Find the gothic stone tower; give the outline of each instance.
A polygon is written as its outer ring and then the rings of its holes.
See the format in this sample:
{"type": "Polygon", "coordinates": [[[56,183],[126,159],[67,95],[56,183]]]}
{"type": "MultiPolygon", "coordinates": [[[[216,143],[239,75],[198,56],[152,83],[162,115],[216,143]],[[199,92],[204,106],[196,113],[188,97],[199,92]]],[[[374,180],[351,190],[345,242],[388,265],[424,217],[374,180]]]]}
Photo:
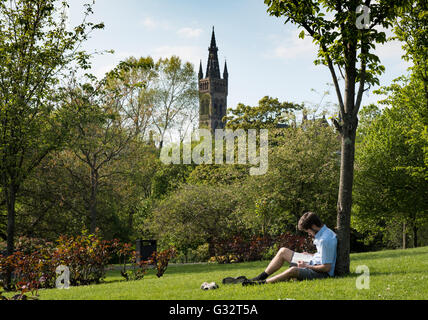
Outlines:
{"type": "Polygon", "coordinates": [[[216,45],[215,33],[213,28],[211,43],[209,49],[209,55],[205,78],[202,69],[202,62],[200,63],[199,78],[200,107],[199,122],[199,128],[207,128],[213,131],[216,129],[222,129],[226,126],[222,119],[225,115],[226,117],[228,89],[228,75],[227,64],[225,61],[225,65],[222,79],[220,75],[220,70],[218,58],[218,49],[216,45]]]}

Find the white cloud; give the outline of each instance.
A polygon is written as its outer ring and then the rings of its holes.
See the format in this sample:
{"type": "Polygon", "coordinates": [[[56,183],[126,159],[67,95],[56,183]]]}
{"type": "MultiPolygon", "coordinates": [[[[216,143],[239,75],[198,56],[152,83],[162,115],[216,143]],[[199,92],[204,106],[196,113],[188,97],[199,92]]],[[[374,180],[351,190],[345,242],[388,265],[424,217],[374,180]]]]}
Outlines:
{"type": "Polygon", "coordinates": [[[403,56],[404,52],[402,49],[402,45],[403,44],[398,41],[390,41],[386,43],[382,45],[383,44],[377,44],[377,49],[376,47],[375,54],[376,54],[380,57],[381,61],[384,59],[399,59],[403,56]]]}
{"type": "Polygon", "coordinates": [[[155,28],[156,24],[154,20],[152,18],[149,17],[145,18],[142,22],[142,23],[145,27],[150,28],[150,29],[155,28]]]}
{"type": "Polygon", "coordinates": [[[274,44],[274,48],[265,54],[265,57],[270,58],[277,58],[287,60],[298,58],[307,57],[315,57],[317,50],[310,37],[306,37],[303,39],[299,38],[300,30],[295,30],[286,37],[274,35],[271,35],[267,38],[274,44]]]}
{"type": "Polygon", "coordinates": [[[167,30],[171,29],[169,22],[165,20],[158,20],[151,17],[145,17],[141,22],[141,23],[145,28],[150,29],[162,29],[167,30]]]}
{"type": "Polygon", "coordinates": [[[173,55],[178,56],[182,59],[183,62],[189,62],[193,64],[195,68],[199,67],[200,60],[205,54],[201,48],[197,46],[164,46],[154,49],[153,54],[155,59],[161,58],[165,58],[173,56],[173,55]]]}
{"type": "Polygon", "coordinates": [[[169,58],[174,55],[180,57],[183,62],[191,62],[194,66],[195,72],[198,71],[200,59],[206,54],[199,46],[162,46],[150,50],[138,51],[122,51],[116,52],[112,55],[105,56],[103,60],[98,62],[94,66],[93,72],[99,79],[103,78],[106,73],[112,70],[117,66],[119,62],[131,57],[137,57],[135,58],[150,56],[156,61],[161,58],[169,58]]]}
{"type": "Polygon", "coordinates": [[[181,36],[188,38],[198,38],[203,32],[203,30],[201,29],[194,29],[189,27],[185,27],[178,30],[177,33],[178,34],[181,36]]]}

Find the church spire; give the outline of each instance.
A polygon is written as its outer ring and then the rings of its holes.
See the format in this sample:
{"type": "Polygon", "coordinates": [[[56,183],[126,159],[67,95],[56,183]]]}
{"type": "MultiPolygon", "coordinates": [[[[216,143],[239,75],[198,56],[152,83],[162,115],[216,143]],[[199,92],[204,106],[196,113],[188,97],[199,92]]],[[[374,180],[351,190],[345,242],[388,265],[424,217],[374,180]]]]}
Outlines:
{"type": "Polygon", "coordinates": [[[217,48],[216,44],[215,31],[214,27],[213,25],[212,35],[210,48],[217,48]]]}
{"type": "Polygon", "coordinates": [[[229,76],[227,66],[227,61],[225,61],[225,63],[223,75],[223,79],[228,79],[228,74],[229,76]]]}
{"type": "Polygon", "coordinates": [[[200,62],[199,75],[198,73],[199,80],[202,79],[203,79],[203,74],[202,63],[202,59],[200,62]]]}
{"type": "Polygon", "coordinates": [[[213,29],[212,35],[211,44],[208,50],[209,50],[209,56],[208,60],[207,67],[206,77],[220,79],[220,70],[218,58],[218,49],[216,45],[215,33],[214,26],[213,29]]]}

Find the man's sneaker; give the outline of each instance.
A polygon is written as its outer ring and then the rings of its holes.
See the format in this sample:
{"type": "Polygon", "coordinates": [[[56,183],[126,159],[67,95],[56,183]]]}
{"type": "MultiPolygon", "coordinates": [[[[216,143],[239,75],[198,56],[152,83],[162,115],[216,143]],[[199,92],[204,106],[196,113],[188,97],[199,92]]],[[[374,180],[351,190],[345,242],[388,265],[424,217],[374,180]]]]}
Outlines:
{"type": "Polygon", "coordinates": [[[240,284],[244,282],[245,280],[249,280],[244,276],[240,276],[238,277],[234,277],[236,278],[230,277],[224,278],[222,281],[222,283],[226,285],[227,284],[240,284]]]}
{"type": "Polygon", "coordinates": [[[259,285],[266,284],[266,280],[248,280],[248,279],[242,282],[243,287],[244,286],[246,286],[259,285]]]}

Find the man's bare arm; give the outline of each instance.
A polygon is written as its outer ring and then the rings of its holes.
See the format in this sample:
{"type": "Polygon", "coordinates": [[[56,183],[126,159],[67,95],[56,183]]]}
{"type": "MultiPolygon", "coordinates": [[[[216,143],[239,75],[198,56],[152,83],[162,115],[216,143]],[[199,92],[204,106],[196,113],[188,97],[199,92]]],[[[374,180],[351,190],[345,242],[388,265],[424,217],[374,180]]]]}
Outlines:
{"type": "Polygon", "coordinates": [[[327,273],[330,272],[331,268],[331,264],[325,264],[321,265],[307,265],[306,268],[308,268],[318,272],[323,272],[327,273]]]}
{"type": "Polygon", "coordinates": [[[326,272],[326,273],[330,272],[331,268],[331,264],[315,265],[309,265],[305,263],[299,263],[298,266],[300,268],[307,268],[313,270],[317,272],[326,272]]]}

